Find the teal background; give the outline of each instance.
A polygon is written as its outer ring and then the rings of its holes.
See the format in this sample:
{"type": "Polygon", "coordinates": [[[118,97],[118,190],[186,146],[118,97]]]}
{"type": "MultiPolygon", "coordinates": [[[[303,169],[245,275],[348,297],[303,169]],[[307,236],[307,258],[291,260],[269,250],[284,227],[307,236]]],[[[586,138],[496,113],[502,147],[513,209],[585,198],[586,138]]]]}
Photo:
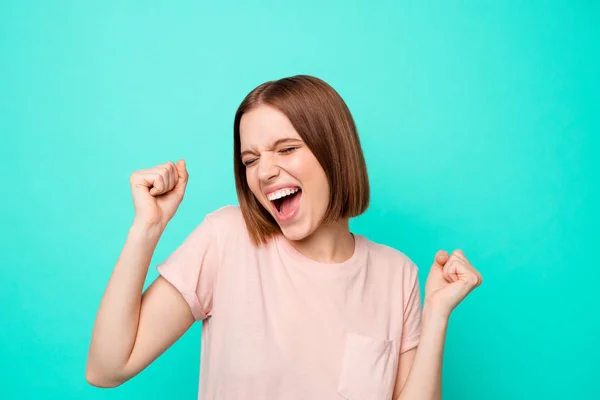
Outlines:
{"type": "Polygon", "coordinates": [[[231,2],[180,1],[24,2],[0,2],[0,157],[1,161],[0,397],[4,399],[193,399],[197,396],[200,330],[199,323],[145,371],[119,388],[106,390],[90,387],[85,380],[85,362],[95,312],[134,215],[128,179],[133,171],[180,158],[186,158],[190,175],[186,198],[159,243],[146,283],[156,278],[155,265],[168,256],[207,213],[225,204],[236,204],[231,161],[233,113],[247,92],[262,82],[300,73],[315,75],[329,82],[346,99],[359,128],[372,184],[372,205],[366,214],[352,221],[353,230],[403,251],[419,265],[422,288],[436,250],[461,248],[485,280],[452,314],[447,337],[444,364],[444,399],[597,399],[599,316],[598,230],[600,94],[600,5],[595,1],[495,2],[468,1],[302,2],[259,1],[231,2]]]}

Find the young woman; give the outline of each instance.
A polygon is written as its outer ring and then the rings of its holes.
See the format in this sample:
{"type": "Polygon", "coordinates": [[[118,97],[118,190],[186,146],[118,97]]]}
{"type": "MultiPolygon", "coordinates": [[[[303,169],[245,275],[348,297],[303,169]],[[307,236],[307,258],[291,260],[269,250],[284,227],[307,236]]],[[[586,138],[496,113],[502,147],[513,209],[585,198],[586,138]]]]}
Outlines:
{"type": "Polygon", "coordinates": [[[369,205],[369,183],[361,146],[351,114],[338,93],[322,80],[308,76],[296,76],[262,84],[244,98],[234,118],[234,167],[239,206],[226,206],[210,213],[166,260],[157,266],[159,277],[142,293],[147,270],[157,242],[182,200],[189,177],[183,160],[132,173],[130,180],[136,217],[100,304],[92,335],[86,374],[87,381],[97,387],[115,387],[139,373],[180,337],[196,321],[203,321],[199,399],[324,399],[440,399],[442,358],[447,324],[452,310],[483,280],[460,250],[437,252],[426,283],[423,307],[421,303],[417,266],[401,252],[349,231],[348,220],[363,213],[369,205]]]}

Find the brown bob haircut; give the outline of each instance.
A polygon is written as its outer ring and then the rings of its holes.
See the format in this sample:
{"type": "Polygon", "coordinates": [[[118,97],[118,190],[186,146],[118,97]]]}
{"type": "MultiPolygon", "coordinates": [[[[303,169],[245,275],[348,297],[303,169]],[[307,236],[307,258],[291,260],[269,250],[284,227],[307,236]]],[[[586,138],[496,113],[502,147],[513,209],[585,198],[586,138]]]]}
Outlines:
{"type": "Polygon", "coordinates": [[[252,241],[257,246],[268,242],[270,238],[281,231],[275,220],[259,202],[249,188],[246,178],[246,169],[241,160],[240,123],[243,114],[262,105],[271,106],[286,115],[301,138],[314,155],[324,170],[330,189],[329,204],[322,223],[326,224],[335,222],[343,218],[355,217],[366,211],[370,198],[370,189],[365,161],[353,118],[346,104],[340,96],[329,84],[318,78],[306,75],[298,75],[277,80],[265,82],[254,89],[244,98],[235,115],[234,126],[234,171],[239,204],[252,241]]]}

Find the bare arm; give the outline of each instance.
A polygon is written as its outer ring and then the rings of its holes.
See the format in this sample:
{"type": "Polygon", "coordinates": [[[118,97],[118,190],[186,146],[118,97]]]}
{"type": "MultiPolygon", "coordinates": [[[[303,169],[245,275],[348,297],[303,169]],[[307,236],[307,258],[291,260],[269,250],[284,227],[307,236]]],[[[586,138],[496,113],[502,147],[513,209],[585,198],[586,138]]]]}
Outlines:
{"type": "Polygon", "coordinates": [[[452,311],[472,290],[480,285],[483,279],[481,275],[470,263],[461,250],[456,250],[450,255],[444,251],[439,251],[436,255],[427,280],[425,298],[421,321],[422,327],[419,344],[414,354],[414,360],[410,360],[411,355],[407,356],[405,361],[400,360],[401,366],[406,365],[403,372],[399,372],[397,383],[401,390],[396,400],[441,400],[442,392],[442,364],[445,341],[448,323],[452,311]],[[408,374],[404,385],[402,382],[406,374],[408,374]]]}
{"type": "Polygon", "coordinates": [[[398,376],[396,384],[397,388],[400,392],[395,391],[394,399],[401,400],[441,400],[442,372],[442,363],[446,333],[448,321],[448,317],[436,312],[425,305],[422,315],[422,330],[418,347],[402,354],[400,361],[398,376]]]}
{"type": "Polygon", "coordinates": [[[416,352],[418,347],[416,347],[401,354],[400,353],[398,369],[392,399],[398,399],[401,391],[405,384],[408,377],[409,372],[413,364],[416,352]]]}
{"type": "Polygon", "coordinates": [[[186,331],[194,321],[191,309],[179,291],[160,276],[142,293],[144,283],[153,254],[164,229],[175,213],[183,198],[188,179],[185,162],[182,158],[176,164],[169,162],[155,167],[134,172],[130,178],[135,214],[134,222],[130,229],[124,246],[112,273],[100,304],[93,329],[86,367],[86,379],[92,385],[102,387],[118,386],[141,371],[162,353],[186,331]]]}
{"type": "Polygon", "coordinates": [[[86,379],[90,384],[100,387],[116,387],[136,375],[167,349],[171,345],[195,322],[190,309],[180,293],[160,275],[142,295],[143,286],[151,258],[163,229],[134,223],[131,227],[124,247],[111,276],[99,307],[92,334],[86,369],[86,379]]]}

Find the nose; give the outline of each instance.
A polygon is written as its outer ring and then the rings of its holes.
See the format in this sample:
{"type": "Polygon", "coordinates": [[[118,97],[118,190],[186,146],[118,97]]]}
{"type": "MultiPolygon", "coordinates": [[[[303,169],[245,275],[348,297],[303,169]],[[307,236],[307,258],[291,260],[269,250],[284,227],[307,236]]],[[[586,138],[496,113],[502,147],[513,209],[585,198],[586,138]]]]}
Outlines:
{"type": "Polygon", "coordinates": [[[263,182],[267,182],[272,179],[279,175],[279,168],[274,161],[271,156],[263,156],[258,160],[258,164],[257,168],[258,178],[263,182]]]}

